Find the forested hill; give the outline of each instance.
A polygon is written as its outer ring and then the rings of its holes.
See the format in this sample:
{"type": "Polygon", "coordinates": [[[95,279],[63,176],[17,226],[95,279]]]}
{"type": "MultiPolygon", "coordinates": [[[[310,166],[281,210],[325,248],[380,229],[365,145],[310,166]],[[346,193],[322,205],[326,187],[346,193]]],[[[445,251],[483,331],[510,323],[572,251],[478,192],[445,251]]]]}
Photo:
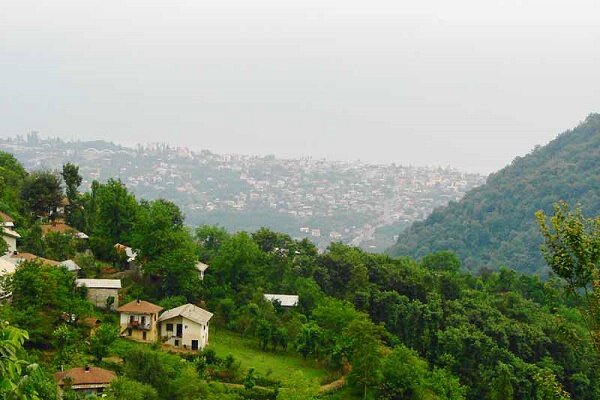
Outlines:
{"type": "Polygon", "coordinates": [[[550,212],[554,201],[564,200],[572,205],[581,204],[585,214],[599,215],[600,211],[600,114],[591,114],[577,127],[561,134],[546,146],[538,147],[525,157],[517,157],[511,164],[488,177],[486,184],[470,191],[462,200],[436,210],[424,221],[415,223],[406,231],[400,235],[396,245],[387,251],[393,256],[406,255],[421,257],[432,252],[446,250],[454,252],[461,258],[465,267],[470,270],[477,270],[482,267],[497,269],[502,266],[525,272],[544,272],[545,266],[539,248],[541,237],[535,222],[534,212],[540,209],[550,212]]]}

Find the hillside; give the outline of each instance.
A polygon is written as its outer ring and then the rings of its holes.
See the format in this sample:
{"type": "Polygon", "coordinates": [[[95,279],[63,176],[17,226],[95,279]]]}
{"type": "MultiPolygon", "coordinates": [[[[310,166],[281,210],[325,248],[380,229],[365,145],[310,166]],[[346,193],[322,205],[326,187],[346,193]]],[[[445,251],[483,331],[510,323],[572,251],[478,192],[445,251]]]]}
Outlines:
{"type": "Polygon", "coordinates": [[[231,231],[256,230],[263,226],[300,238],[308,237],[322,250],[333,241],[352,243],[370,251],[382,251],[392,245],[399,229],[424,218],[435,208],[459,199],[470,189],[482,183],[485,179],[482,175],[464,173],[450,168],[418,167],[395,165],[376,165],[359,162],[340,162],[310,159],[286,159],[237,155],[216,154],[205,150],[197,152],[184,148],[172,148],[167,145],[150,145],[131,148],[100,141],[64,141],[57,139],[45,139],[33,133],[24,138],[0,139],[0,150],[11,152],[28,169],[60,169],[65,162],[79,165],[82,178],[81,191],[89,192],[94,179],[102,183],[112,177],[119,177],[136,196],[148,199],[164,198],[174,202],[183,210],[188,225],[218,224],[231,231]]]}
{"type": "Polygon", "coordinates": [[[518,157],[509,165],[488,177],[486,184],[470,191],[458,202],[451,202],[448,206],[436,209],[425,221],[415,223],[398,237],[397,244],[387,251],[393,256],[406,255],[421,257],[431,252],[447,250],[454,252],[460,257],[468,270],[476,270],[482,267],[498,268],[505,266],[524,272],[543,273],[545,268],[539,249],[541,238],[534,219],[534,212],[540,209],[550,212],[553,202],[564,200],[573,205],[581,202],[585,214],[600,214],[600,189],[598,172],[600,167],[600,114],[591,114],[577,127],[561,134],[546,146],[538,147],[524,157],[518,157]]]}

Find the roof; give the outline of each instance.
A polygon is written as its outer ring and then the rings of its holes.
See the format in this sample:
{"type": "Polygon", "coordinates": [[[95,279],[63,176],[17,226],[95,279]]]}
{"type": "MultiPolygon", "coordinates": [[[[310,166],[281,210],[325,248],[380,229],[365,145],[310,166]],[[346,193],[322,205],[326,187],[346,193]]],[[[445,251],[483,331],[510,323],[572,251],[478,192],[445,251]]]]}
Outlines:
{"type": "Polygon", "coordinates": [[[37,256],[33,254],[24,252],[17,252],[9,255],[7,259],[8,261],[13,262],[18,265],[20,263],[24,261],[38,261],[44,264],[52,266],[57,266],[60,264],[58,261],[52,260],[37,256]]]}
{"type": "Polygon", "coordinates": [[[0,276],[1,276],[14,273],[16,269],[16,263],[11,262],[5,258],[6,256],[2,257],[0,257],[0,276]]]}
{"type": "Polygon", "coordinates": [[[192,304],[189,303],[184,305],[171,309],[165,312],[159,317],[158,321],[165,321],[175,317],[181,316],[182,317],[201,324],[205,324],[212,318],[213,314],[203,309],[192,304]]]}
{"type": "Polygon", "coordinates": [[[63,266],[68,269],[67,270],[72,272],[81,270],[81,268],[72,260],[66,260],[59,263],[60,266],[63,266]]]}
{"type": "Polygon", "coordinates": [[[114,372],[102,368],[94,367],[89,367],[86,372],[86,368],[79,367],[77,368],[73,368],[66,371],[55,373],[54,377],[58,385],[60,386],[64,384],[64,379],[68,376],[72,381],[72,385],[87,385],[108,384],[118,377],[114,372]]]}
{"type": "Polygon", "coordinates": [[[85,286],[88,288],[93,288],[114,289],[118,289],[122,288],[120,279],[76,279],[76,284],[78,287],[85,286]]]}
{"type": "Polygon", "coordinates": [[[14,219],[7,214],[3,212],[0,211],[0,219],[4,222],[9,222],[14,223],[14,219]]]}
{"type": "Polygon", "coordinates": [[[75,238],[86,239],[89,237],[87,235],[64,223],[60,222],[56,222],[54,223],[41,225],[42,235],[44,236],[51,232],[59,233],[64,234],[72,234],[75,238]]]}
{"type": "Polygon", "coordinates": [[[196,269],[201,272],[202,272],[206,271],[209,267],[210,266],[200,261],[196,264],[196,269]]]}
{"type": "Polygon", "coordinates": [[[16,238],[20,238],[21,236],[16,232],[8,228],[9,227],[4,227],[3,230],[3,235],[12,237],[16,238]]]}
{"type": "Polygon", "coordinates": [[[298,305],[299,297],[298,295],[273,294],[264,294],[264,298],[269,301],[274,302],[272,301],[277,301],[283,306],[291,307],[296,306],[298,305]]]}
{"type": "Polygon", "coordinates": [[[118,308],[117,311],[120,312],[134,313],[149,314],[159,313],[163,308],[159,306],[149,302],[141,300],[137,300],[126,304],[118,308]]]}

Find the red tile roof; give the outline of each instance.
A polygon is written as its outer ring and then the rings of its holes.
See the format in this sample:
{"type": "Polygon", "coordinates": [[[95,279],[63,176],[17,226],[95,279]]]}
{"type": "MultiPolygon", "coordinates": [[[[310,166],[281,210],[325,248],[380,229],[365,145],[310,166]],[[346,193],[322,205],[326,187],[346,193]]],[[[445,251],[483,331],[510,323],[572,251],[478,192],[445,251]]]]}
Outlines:
{"type": "Polygon", "coordinates": [[[4,222],[14,222],[13,218],[9,216],[9,215],[5,213],[0,211],[0,219],[4,222]]]}
{"type": "Polygon", "coordinates": [[[137,300],[126,304],[122,306],[117,309],[118,312],[138,313],[145,314],[156,314],[160,312],[163,308],[159,306],[149,302],[141,300],[137,300]]]}
{"type": "Polygon", "coordinates": [[[60,386],[64,385],[64,379],[67,377],[71,379],[73,385],[87,385],[108,384],[118,377],[111,371],[96,367],[90,367],[86,372],[86,369],[82,367],[74,368],[61,372],[57,372],[54,376],[57,383],[60,386]]]}

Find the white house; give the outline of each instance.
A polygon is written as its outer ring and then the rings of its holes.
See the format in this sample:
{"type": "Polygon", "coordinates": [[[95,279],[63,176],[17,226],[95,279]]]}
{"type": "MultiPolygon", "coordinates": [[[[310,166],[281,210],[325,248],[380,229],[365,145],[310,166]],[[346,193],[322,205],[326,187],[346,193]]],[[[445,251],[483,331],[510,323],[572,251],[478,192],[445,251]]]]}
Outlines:
{"type": "Polygon", "coordinates": [[[269,301],[274,302],[278,302],[281,306],[286,307],[294,307],[298,305],[299,300],[299,296],[297,295],[274,294],[264,294],[264,298],[269,301]]]}
{"type": "Polygon", "coordinates": [[[113,297],[114,301],[111,306],[111,310],[114,310],[118,308],[118,302],[119,290],[122,288],[120,279],[76,279],[76,284],[78,288],[84,286],[88,289],[87,294],[87,299],[97,307],[102,308],[106,308],[108,298],[113,297]]]}
{"type": "Polygon", "coordinates": [[[203,349],[208,344],[209,330],[209,321],[214,314],[192,304],[186,304],[179,307],[174,308],[164,312],[159,318],[159,333],[162,342],[175,347],[196,350],[203,349]]]}
{"type": "Polygon", "coordinates": [[[0,211],[0,225],[2,229],[1,232],[2,237],[5,241],[7,243],[8,249],[7,253],[12,253],[17,250],[17,246],[16,242],[20,235],[12,229],[14,226],[14,220],[8,215],[0,211]]]}

